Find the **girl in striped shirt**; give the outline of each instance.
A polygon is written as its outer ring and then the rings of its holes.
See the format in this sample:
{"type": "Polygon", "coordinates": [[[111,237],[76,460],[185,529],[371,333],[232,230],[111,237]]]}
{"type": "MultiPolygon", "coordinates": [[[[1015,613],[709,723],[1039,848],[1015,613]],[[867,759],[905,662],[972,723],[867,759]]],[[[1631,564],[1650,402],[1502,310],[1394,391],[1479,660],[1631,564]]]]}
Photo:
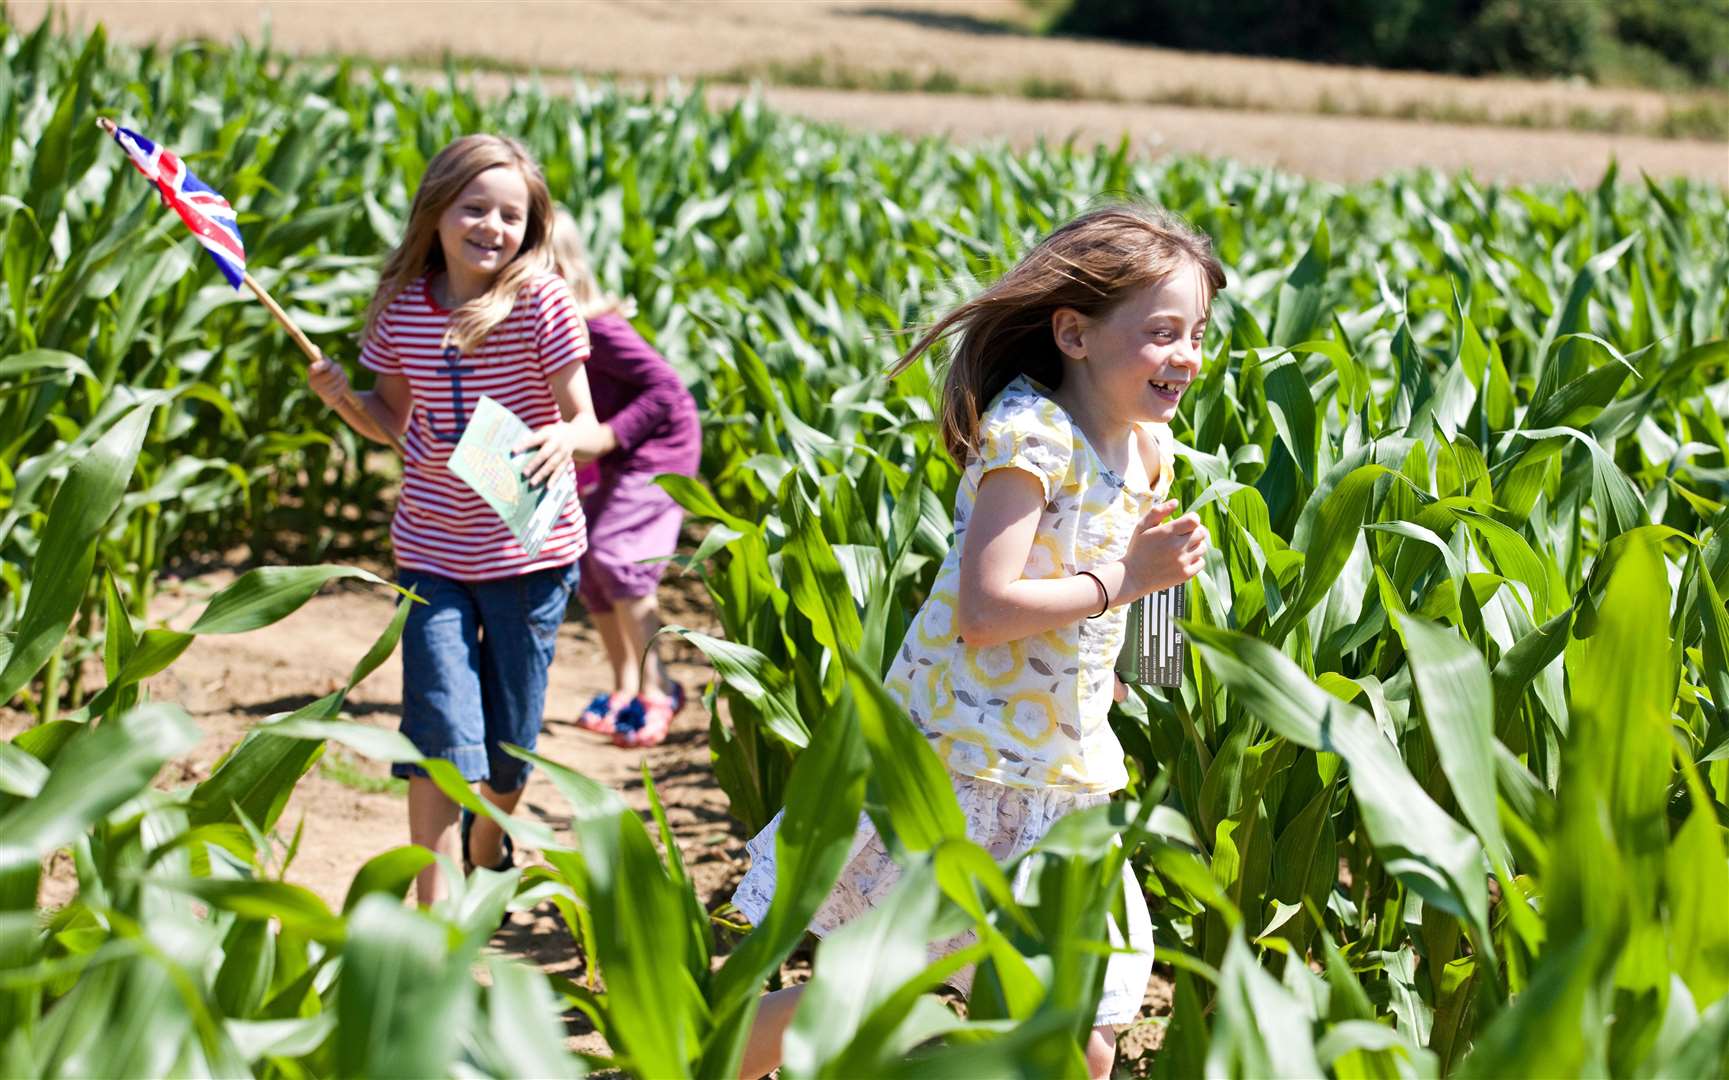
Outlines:
{"type": "MultiPolygon", "coordinates": [[[[552,271],[548,245],[553,209],[542,172],[523,146],[513,139],[475,134],[454,141],[432,159],[414,198],[404,238],[387,260],[365,320],[360,362],[376,374],[375,388],[351,398],[342,368],[324,359],[311,366],[308,380],[317,394],[361,435],[383,443],[396,434],[404,443],[403,483],[390,529],[400,581],[427,601],[411,609],[402,639],[403,677],[402,730],[424,756],[451,761],[495,806],[510,813],[521,798],[530,766],[502,751],[503,743],[533,749],[541,725],[549,664],[587,541],[581,507],[573,498],[536,554],[524,550],[501,518],[446,466],[480,396],[489,395],[533,429],[518,451],[531,452],[524,475],[541,485],[602,451],[583,366],[590,349],[585,325],[563,280],[552,271]]],[[[458,809],[416,764],[397,764],[392,773],[408,778],[410,840],[435,852],[454,855],[458,809]]],[[[461,815],[464,864],[504,868],[512,863],[511,841],[490,820],[461,815]]],[[[418,899],[429,905],[443,893],[436,863],[417,878],[418,899]]]]}

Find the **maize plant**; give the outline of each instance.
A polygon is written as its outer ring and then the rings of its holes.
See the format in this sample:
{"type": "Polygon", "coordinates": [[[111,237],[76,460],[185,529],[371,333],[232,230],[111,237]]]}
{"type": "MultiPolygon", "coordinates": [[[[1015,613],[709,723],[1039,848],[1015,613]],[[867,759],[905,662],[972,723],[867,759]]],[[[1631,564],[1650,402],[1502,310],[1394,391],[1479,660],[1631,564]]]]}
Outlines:
{"type": "MultiPolygon", "coordinates": [[[[10,698],[66,633],[88,579],[101,579],[105,684],[77,712],[29,727],[0,746],[0,1067],[14,1076],[443,1073],[459,1058],[492,1075],[579,1075],[579,1066],[564,1052],[553,993],[541,976],[500,957],[485,958],[492,984],[483,994],[470,973],[515,891],[518,873],[478,873],[430,913],[404,910],[400,899],[432,853],[413,846],[386,851],[360,868],[338,913],[309,891],[285,880],[299,844],[299,829],[284,843],[277,826],[293,787],[335,738],[379,757],[419,760],[401,736],[336,719],[346,693],[390,656],[401,633],[410,597],[340,690],[257,726],[198,785],[178,791],[152,786],[161,766],[191,749],[201,737],[192,720],[173,703],[144,701],[140,683],[168,666],[200,635],[254,631],[294,612],[330,579],[375,576],[336,565],[252,570],[215,595],[187,631],[137,627],[115,575],[96,573],[96,540],[124,502],[155,405],[127,410],[71,467],[46,517],[43,555],[0,681],[0,697],[10,698]],[[46,859],[70,850],[77,886],[68,902],[47,913],[37,908],[46,859]]],[[[459,775],[433,761],[434,774],[459,800],[480,808],[459,775]]]]}
{"type": "MultiPolygon", "coordinates": [[[[548,1043],[553,1008],[582,1008],[633,1075],[730,1075],[760,992],[833,879],[862,807],[905,856],[905,883],[890,907],[818,947],[812,987],[787,1043],[787,1074],[1072,1074],[1097,991],[1112,862],[1127,854],[1149,893],[1174,1000],[1154,1071],[1183,1075],[1712,1074],[1729,1067],[1728,646],[1728,200],[1720,187],[1607,173],[1594,188],[1504,187],[1424,172],[1343,188],[1233,164],[1045,144],[1024,152],[844,132],[778,117],[753,100],[711,111],[698,93],[551,92],[532,80],[480,99],[455,69],[429,80],[353,63],[301,65],[248,45],[126,49],[39,29],[0,36],[0,582],[0,699],[28,700],[42,723],[7,745],[5,779],[7,1072],[103,1072],[97,1021],[154,1038],[146,1072],[561,1072],[581,1068],[548,1043]],[[578,773],[541,763],[576,811],[570,838],[509,822],[549,863],[517,883],[484,877],[429,917],[361,897],[341,916],[294,892],[267,851],[286,791],[327,737],[390,760],[413,751],[333,719],[340,695],[249,738],[202,794],[150,789],[154,768],[190,736],[169,706],[138,703],[136,685],[185,647],[175,632],[141,625],[155,573],[168,562],[237,543],[309,557],[377,535],[337,508],[377,504],[391,478],[318,408],[268,317],[205,269],[88,121],[94,104],[165,134],[238,209],[257,274],[331,356],[353,357],[362,308],[428,158],[457,133],[496,129],[524,139],[585,231],[604,281],[639,300],[638,326],[686,373],[704,416],[702,477],[665,483],[704,531],[684,565],[705,582],[723,637],[678,630],[714,663],[714,772],[747,830],[787,807],[776,908],[724,958],[669,836],[578,773]],[[912,328],[996,273],[1066,216],[1110,195],[1144,197],[1212,235],[1231,279],[1214,308],[1206,368],[1176,422],[1179,499],[1204,517],[1216,550],[1192,589],[1189,678],[1172,692],[1137,693],[1114,718],[1135,776],[1125,802],[1069,820],[1020,866],[998,867],[964,839],[939,768],[877,679],[946,550],[957,471],[935,440],[933,371],[880,377],[912,328]],[[556,902],[600,978],[586,987],[497,973],[483,996],[465,976],[480,931],[512,891],[556,902]],[[963,1021],[927,996],[951,971],[924,963],[924,943],[971,928],[981,971],[963,1021]],[[44,853],[72,848],[80,899],[41,922],[32,905],[44,853]],[[66,678],[69,662],[100,655],[102,687],[66,678]],[[80,761],[120,763],[97,785],[80,761]]],[[[320,570],[242,579],[188,634],[262,625],[235,612],[315,586],[320,570]]],[[[398,851],[356,880],[361,893],[398,893],[420,864],[398,851]]]]}

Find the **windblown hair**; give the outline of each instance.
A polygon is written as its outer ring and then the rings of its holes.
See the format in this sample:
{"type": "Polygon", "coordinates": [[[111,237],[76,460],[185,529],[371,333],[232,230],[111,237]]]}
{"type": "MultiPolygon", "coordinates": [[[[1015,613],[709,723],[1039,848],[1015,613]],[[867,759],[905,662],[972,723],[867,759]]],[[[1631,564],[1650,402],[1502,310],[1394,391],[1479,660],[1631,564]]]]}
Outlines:
{"type": "Polygon", "coordinates": [[[552,269],[548,240],[552,219],[552,203],[542,172],[524,145],[513,138],[479,133],[459,138],[444,147],[429,163],[413,199],[404,238],[386,259],[377,289],[367,310],[363,339],[373,335],[388,304],[419,277],[445,269],[445,258],[438,234],[438,220],[474,178],[491,168],[516,168],[524,178],[529,192],[528,217],[521,247],[509,263],[496,275],[487,291],[454,311],[443,342],[470,354],[513,309],[520,289],[535,275],[552,269]]]}
{"type": "Polygon", "coordinates": [[[574,217],[563,206],[555,209],[550,251],[555,270],[568,283],[580,313],[585,320],[604,315],[620,315],[627,318],[635,314],[635,301],[606,292],[598,282],[574,217]]]}
{"type": "Polygon", "coordinates": [[[1025,374],[1053,391],[1063,383],[1063,356],[1054,340],[1053,316],[1058,309],[1070,308],[1091,319],[1107,315],[1129,292],[1161,281],[1187,267],[1204,275],[1208,301],[1226,286],[1226,276],[1207,236],[1166,212],[1133,205],[1115,205],[1084,213],[1051,233],[996,282],[937,321],[889,368],[890,377],[902,373],[937,343],[957,334],[942,392],[940,410],[943,441],[950,455],[962,465],[976,448],[981,412],[1015,376],[1025,374]]]}

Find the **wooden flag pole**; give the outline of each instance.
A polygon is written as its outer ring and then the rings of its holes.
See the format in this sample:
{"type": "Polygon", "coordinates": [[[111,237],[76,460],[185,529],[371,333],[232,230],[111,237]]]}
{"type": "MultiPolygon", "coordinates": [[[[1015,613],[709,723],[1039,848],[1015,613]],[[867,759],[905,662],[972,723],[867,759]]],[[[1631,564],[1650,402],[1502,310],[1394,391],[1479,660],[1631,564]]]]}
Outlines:
{"type": "MultiPolygon", "coordinates": [[[[270,295],[249,272],[243,270],[243,279],[246,284],[287,332],[312,363],[324,358],[322,354],[270,295]]],[[[390,444],[398,454],[405,457],[405,450],[397,434],[384,428],[350,388],[345,391],[343,400],[351,405],[357,414],[371,418],[385,434],[390,444]]],[[[107,117],[100,117],[95,121],[109,136],[115,136],[117,125],[107,117]]]]}
{"type": "MultiPolygon", "coordinates": [[[[248,272],[243,271],[244,282],[284,328],[312,363],[324,358],[322,354],[256,279],[248,272]]],[[[355,395],[351,387],[344,392],[344,400],[361,415],[370,417],[388,437],[390,444],[400,456],[406,456],[404,448],[397,434],[386,429],[355,395]]]]}

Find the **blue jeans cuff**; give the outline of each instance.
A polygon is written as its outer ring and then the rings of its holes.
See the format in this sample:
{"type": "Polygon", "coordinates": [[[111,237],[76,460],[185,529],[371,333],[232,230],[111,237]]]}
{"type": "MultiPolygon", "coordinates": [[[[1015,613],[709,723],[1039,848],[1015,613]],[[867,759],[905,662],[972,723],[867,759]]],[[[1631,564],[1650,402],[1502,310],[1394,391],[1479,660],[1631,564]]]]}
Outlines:
{"type": "MultiPolygon", "coordinates": [[[[423,748],[419,748],[425,757],[450,761],[457,769],[465,781],[472,782],[487,779],[489,771],[488,757],[483,746],[468,745],[449,749],[430,752],[423,748]]],[[[396,778],[429,777],[427,771],[418,764],[399,762],[391,765],[391,775],[396,778]]]]}

